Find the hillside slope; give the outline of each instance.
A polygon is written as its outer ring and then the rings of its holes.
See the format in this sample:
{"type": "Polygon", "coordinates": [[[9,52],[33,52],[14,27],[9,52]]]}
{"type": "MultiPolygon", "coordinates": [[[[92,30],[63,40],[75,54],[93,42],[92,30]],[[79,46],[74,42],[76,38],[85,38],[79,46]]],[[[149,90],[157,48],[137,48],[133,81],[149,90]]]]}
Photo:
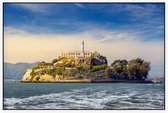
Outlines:
{"type": "Polygon", "coordinates": [[[4,74],[4,79],[20,80],[22,79],[23,74],[27,69],[31,68],[36,65],[37,65],[38,62],[34,62],[36,63],[18,63],[14,64],[10,63],[4,63],[4,70],[3,74],[4,72],[3,76],[4,74]]]}

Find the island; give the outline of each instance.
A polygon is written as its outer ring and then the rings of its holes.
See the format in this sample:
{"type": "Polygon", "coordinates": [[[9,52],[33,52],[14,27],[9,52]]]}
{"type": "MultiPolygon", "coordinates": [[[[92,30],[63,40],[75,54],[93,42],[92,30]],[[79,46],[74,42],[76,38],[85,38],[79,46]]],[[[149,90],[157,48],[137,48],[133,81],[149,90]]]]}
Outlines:
{"type": "Polygon", "coordinates": [[[31,82],[40,83],[124,83],[151,83],[153,82],[148,79],[148,74],[151,68],[150,66],[150,62],[144,60],[140,58],[133,59],[128,61],[126,60],[116,60],[109,65],[108,64],[106,57],[102,55],[96,51],[92,52],[84,50],[84,41],[82,41],[81,47],[81,51],[70,51],[62,53],[58,58],[52,60],[52,62],[48,62],[43,61],[39,63],[31,69],[27,69],[23,75],[21,82],[26,83],[33,83],[31,82]]]}

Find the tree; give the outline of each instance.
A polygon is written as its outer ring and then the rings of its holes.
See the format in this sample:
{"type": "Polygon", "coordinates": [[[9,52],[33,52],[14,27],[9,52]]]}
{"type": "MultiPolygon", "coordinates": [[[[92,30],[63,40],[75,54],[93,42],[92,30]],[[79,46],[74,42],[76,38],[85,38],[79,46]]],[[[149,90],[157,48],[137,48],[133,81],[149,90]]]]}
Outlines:
{"type": "Polygon", "coordinates": [[[113,75],[112,78],[117,79],[127,79],[128,78],[127,75],[127,66],[128,62],[125,60],[116,60],[111,64],[112,70],[113,75]]]}
{"type": "Polygon", "coordinates": [[[150,62],[145,61],[140,58],[138,58],[136,59],[130,60],[128,63],[127,70],[129,78],[129,79],[144,80],[146,77],[147,79],[148,73],[150,71],[151,67],[150,66],[150,62]]]}
{"type": "Polygon", "coordinates": [[[68,70],[64,70],[62,73],[62,74],[64,78],[68,78],[69,77],[69,73],[68,70]]]}
{"type": "Polygon", "coordinates": [[[55,69],[47,69],[47,74],[52,75],[56,74],[55,73],[55,69]]]}
{"type": "Polygon", "coordinates": [[[111,65],[111,66],[122,65],[127,65],[128,64],[127,60],[115,60],[111,65]]]}
{"type": "Polygon", "coordinates": [[[39,81],[40,77],[38,77],[40,76],[36,77],[36,81],[39,81]]]}
{"type": "Polygon", "coordinates": [[[98,71],[102,69],[105,69],[105,66],[104,65],[100,66],[102,65],[98,66],[92,66],[91,72],[92,71],[93,72],[98,71]]]}
{"type": "Polygon", "coordinates": [[[52,62],[53,65],[55,63],[59,60],[56,59],[55,58],[52,62]]]}
{"type": "Polygon", "coordinates": [[[63,68],[59,67],[58,66],[55,70],[55,74],[59,75],[63,75],[62,74],[64,70],[63,68]]]}
{"type": "Polygon", "coordinates": [[[33,69],[32,72],[30,73],[31,77],[30,80],[31,82],[36,75],[36,74],[33,69]]]}

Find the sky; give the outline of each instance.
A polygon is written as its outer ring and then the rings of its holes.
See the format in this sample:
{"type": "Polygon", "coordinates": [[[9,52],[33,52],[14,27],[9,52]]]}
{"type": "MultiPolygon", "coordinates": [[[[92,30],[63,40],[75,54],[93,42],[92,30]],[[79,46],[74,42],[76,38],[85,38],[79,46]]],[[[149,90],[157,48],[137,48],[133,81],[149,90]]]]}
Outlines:
{"type": "Polygon", "coordinates": [[[123,59],[129,60],[137,58],[141,58],[145,60],[151,62],[151,70],[149,74],[153,76],[164,76],[164,4],[140,3],[141,4],[132,3],[119,4],[115,3],[107,4],[76,3],[66,4],[49,4],[45,3],[41,4],[25,4],[17,3],[13,4],[5,3],[4,6],[4,61],[9,63],[26,62],[31,62],[42,61],[51,62],[55,58],[61,55],[61,53],[67,51],[80,50],[80,46],[83,39],[85,43],[85,50],[92,51],[97,51],[104,56],[106,56],[109,64],[111,64],[114,60],[123,59]]]}

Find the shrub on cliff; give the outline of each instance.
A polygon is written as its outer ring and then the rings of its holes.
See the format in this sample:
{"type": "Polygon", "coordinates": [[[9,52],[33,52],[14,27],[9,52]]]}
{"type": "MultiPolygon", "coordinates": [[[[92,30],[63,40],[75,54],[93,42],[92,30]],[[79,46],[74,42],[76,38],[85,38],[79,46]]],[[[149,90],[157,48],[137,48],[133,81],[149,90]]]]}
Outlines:
{"type": "Polygon", "coordinates": [[[47,74],[52,75],[56,74],[55,73],[55,69],[47,69],[47,74]]]}
{"type": "Polygon", "coordinates": [[[36,81],[39,81],[40,77],[36,77],[36,81]]]}
{"type": "Polygon", "coordinates": [[[83,66],[83,69],[86,71],[92,69],[92,66],[88,65],[90,66],[83,66]]]}
{"type": "Polygon", "coordinates": [[[59,60],[56,59],[55,58],[52,62],[53,65],[55,63],[59,60]]]}
{"type": "Polygon", "coordinates": [[[55,74],[59,75],[63,75],[62,74],[64,70],[62,67],[56,67],[55,72],[55,74]]]}
{"type": "Polygon", "coordinates": [[[131,60],[128,62],[125,60],[118,60],[114,61],[111,65],[112,70],[112,74],[111,75],[113,79],[124,79],[139,80],[144,80],[146,77],[147,79],[148,73],[150,70],[150,62],[145,61],[140,58],[138,58],[136,59],[131,60]]]}
{"type": "Polygon", "coordinates": [[[69,70],[64,70],[63,72],[62,70],[62,75],[65,79],[66,78],[70,77],[70,75],[68,71],[69,70]]]}
{"type": "Polygon", "coordinates": [[[79,79],[83,79],[83,75],[82,75],[79,73],[75,75],[75,78],[79,79]]]}
{"type": "Polygon", "coordinates": [[[112,70],[112,74],[113,72],[112,77],[112,78],[117,79],[127,79],[128,78],[127,71],[127,66],[128,62],[125,60],[116,60],[111,64],[112,70]]]}
{"type": "Polygon", "coordinates": [[[30,73],[31,77],[30,80],[31,82],[36,75],[33,69],[32,72],[30,73]]]}
{"type": "Polygon", "coordinates": [[[142,80],[146,78],[147,78],[148,74],[149,70],[150,72],[151,67],[150,66],[150,62],[145,61],[140,58],[138,58],[136,59],[130,60],[128,63],[127,70],[129,78],[130,79],[142,80]]]}
{"type": "Polygon", "coordinates": [[[102,66],[92,66],[91,72],[92,71],[93,72],[98,71],[102,69],[105,69],[106,66],[104,65],[102,66]]]}

